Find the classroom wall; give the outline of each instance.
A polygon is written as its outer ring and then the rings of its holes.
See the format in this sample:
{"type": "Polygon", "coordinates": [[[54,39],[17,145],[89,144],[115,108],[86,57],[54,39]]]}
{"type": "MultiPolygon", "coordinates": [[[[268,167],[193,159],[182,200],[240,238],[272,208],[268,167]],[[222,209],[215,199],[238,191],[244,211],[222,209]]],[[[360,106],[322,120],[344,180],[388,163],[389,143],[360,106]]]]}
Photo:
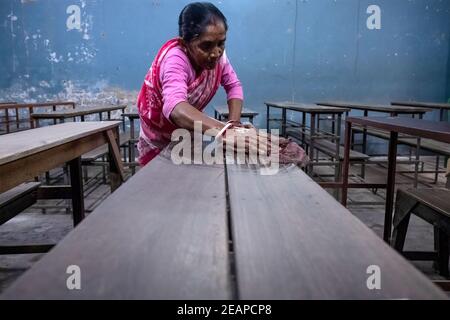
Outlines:
{"type": "MultiPolygon", "coordinates": [[[[213,1],[228,18],[230,27],[228,37],[227,52],[244,86],[247,106],[262,112],[256,123],[264,126],[265,120],[264,100],[293,100],[307,102],[333,99],[383,103],[401,99],[445,101],[450,97],[450,41],[450,1],[443,0],[242,0],[213,1]],[[366,13],[370,5],[377,5],[381,10],[381,29],[368,29],[367,20],[374,25],[373,12],[366,13]]],[[[125,102],[132,105],[148,68],[160,45],[166,40],[177,35],[177,15],[188,1],[168,0],[1,0],[0,6],[0,100],[37,101],[57,98],[72,99],[84,104],[125,102]],[[73,21],[74,8],[80,8],[80,29],[73,21]]],[[[213,104],[225,104],[225,94],[221,93],[214,99],[213,104]]]]}
{"type": "Polygon", "coordinates": [[[447,102],[450,103],[450,42],[449,44],[448,56],[447,65],[447,76],[446,74],[447,89],[446,94],[447,102]]]}

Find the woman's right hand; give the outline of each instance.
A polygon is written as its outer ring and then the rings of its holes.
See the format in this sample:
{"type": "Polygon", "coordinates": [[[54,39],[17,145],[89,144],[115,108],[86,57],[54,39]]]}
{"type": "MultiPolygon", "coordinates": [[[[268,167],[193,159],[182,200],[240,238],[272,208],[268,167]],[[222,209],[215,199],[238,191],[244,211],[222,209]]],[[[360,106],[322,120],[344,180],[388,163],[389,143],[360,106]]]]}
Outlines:
{"type": "Polygon", "coordinates": [[[224,148],[232,148],[232,150],[240,155],[249,155],[258,156],[263,155],[268,156],[279,152],[278,143],[279,142],[274,140],[279,138],[262,131],[258,131],[252,126],[236,126],[226,130],[225,135],[221,138],[224,144],[224,148]]]}

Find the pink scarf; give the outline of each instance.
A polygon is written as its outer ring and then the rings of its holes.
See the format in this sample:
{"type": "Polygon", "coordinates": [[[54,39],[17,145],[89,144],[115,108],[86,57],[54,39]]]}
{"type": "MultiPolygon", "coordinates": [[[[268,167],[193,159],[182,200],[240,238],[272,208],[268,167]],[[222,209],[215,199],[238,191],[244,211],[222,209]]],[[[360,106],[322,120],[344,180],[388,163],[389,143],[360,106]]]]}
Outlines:
{"type": "MultiPolygon", "coordinates": [[[[151,67],[145,78],[142,88],[138,96],[137,103],[138,110],[141,122],[141,130],[138,144],[139,158],[139,164],[145,165],[161,152],[161,150],[170,143],[172,132],[178,128],[163,116],[163,102],[162,89],[160,81],[160,70],[162,62],[169,51],[174,48],[181,46],[179,37],[167,42],[162,46],[153,62],[151,67]]],[[[188,85],[187,94],[187,102],[202,112],[219,88],[222,70],[219,62],[214,70],[204,70],[197,79],[188,85]]]]}

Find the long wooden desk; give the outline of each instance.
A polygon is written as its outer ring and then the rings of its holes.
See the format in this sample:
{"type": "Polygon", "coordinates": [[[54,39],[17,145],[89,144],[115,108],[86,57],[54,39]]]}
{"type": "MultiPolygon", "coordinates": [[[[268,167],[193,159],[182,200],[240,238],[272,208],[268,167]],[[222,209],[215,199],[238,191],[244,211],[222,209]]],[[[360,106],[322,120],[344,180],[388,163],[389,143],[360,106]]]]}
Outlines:
{"type": "MultiPolygon", "coordinates": [[[[220,121],[225,120],[223,121],[228,120],[229,113],[229,109],[228,106],[218,106],[214,107],[214,113],[215,119],[219,120],[220,121]]],[[[259,115],[259,113],[245,107],[242,110],[241,114],[241,118],[248,118],[250,122],[250,123],[254,124],[253,118],[259,115]]]]}
{"type": "Polygon", "coordinates": [[[258,170],[229,164],[212,166],[198,165],[174,165],[171,160],[158,156],[123,185],[105,201],[51,251],[5,291],[0,299],[301,299],[446,299],[445,295],[424,276],[380,239],[297,167],[282,168],[275,176],[260,176],[258,170]],[[71,275],[66,272],[70,266],[78,266],[80,273],[80,289],[69,290],[66,283],[71,275]],[[381,288],[370,290],[367,284],[372,266],[378,266],[381,271],[381,288]]]}
{"type": "Polygon", "coordinates": [[[85,115],[98,114],[99,116],[99,120],[102,121],[103,119],[103,113],[106,112],[107,114],[107,119],[111,120],[111,111],[122,110],[123,113],[127,106],[125,105],[114,105],[112,106],[104,106],[82,107],[71,110],[67,110],[33,113],[31,116],[35,122],[37,127],[39,127],[39,120],[46,119],[52,119],[56,120],[59,119],[60,123],[64,123],[66,119],[79,117],[82,122],[85,120],[85,115]]]}
{"type": "MultiPolygon", "coordinates": [[[[351,110],[347,108],[321,106],[309,104],[285,101],[283,102],[265,102],[267,114],[267,128],[269,131],[270,121],[279,120],[270,118],[270,108],[277,108],[282,110],[281,127],[281,136],[286,136],[287,120],[287,110],[298,112],[302,112],[302,122],[300,128],[293,128],[292,130],[299,130],[298,134],[301,134],[301,139],[304,146],[307,140],[309,147],[309,157],[313,160],[317,142],[315,140],[319,139],[320,130],[319,125],[320,124],[319,117],[321,115],[332,115],[332,123],[331,134],[326,138],[330,138],[334,144],[334,158],[336,163],[335,168],[335,177],[336,181],[339,180],[339,174],[340,170],[339,163],[341,124],[342,114],[351,110]],[[306,124],[306,115],[310,114],[309,137],[305,136],[306,124]],[[337,116],[337,121],[335,121],[337,116]]],[[[308,173],[312,176],[314,163],[311,161],[308,167],[308,173]]]]}
{"type": "MultiPolygon", "coordinates": [[[[327,102],[321,102],[317,103],[318,105],[340,107],[346,107],[353,110],[362,110],[364,117],[369,116],[369,112],[382,113],[384,114],[387,113],[391,116],[406,115],[412,115],[412,117],[418,116],[421,120],[426,112],[430,111],[430,109],[410,106],[399,106],[378,104],[364,103],[353,102],[337,101],[329,101],[327,102]]],[[[362,147],[361,152],[366,155],[367,149],[367,138],[368,134],[366,129],[362,129],[362,147]]],[[[363,163],[361,166],[361,176],[364,180],[365,176],[365,166],[363,163]]],[[[349,111],[346,114],[347,118],[349,115],[349,111]]]]}
{"type": "Polygon", "coordinates": [[[81,172],[81,155],[90,151],[104,144],[109,144],[111,149],[110,154],[111,163],[110,168],[112,187],[114,191],[123,179],[122,165],[117,143],[119,122],[115,121],[102,122],[67,123],[8,134],[0,136],[0,194],[24,182],[33,180],[40,174],[55,168],[65,163],[69,164],[73,199],[74,215],[77,224],[84,217],[83,190],[81,172]]]}
{"type": "Polygon", "coordinates": [[[398,106],[408,106],[424,108],[436,109],[439,110],[440,117],[439,118],[440,121],[447,121],[448,119],[448,113],[450,109],[450,103],[440,103],[428,102],[406,101],[398,101],[396,102],[392,102],[391,105],[398,106]]]}
{"type": "Polygon", "coordinates": [[[364,116],[368,116],[368,112],[388,113],[392,116],[396,116],[402,114],[419,115],[419,118],[421,118],[425,112],[431,111],[427,108],[422,107],[404,106],[384,105],[380,104],[360,103],[355,102],[333,101],[326,102],[318,102],[317,104],[322,106],[343,107],[351,109],[360,110],[364,110],[364,116]]]}

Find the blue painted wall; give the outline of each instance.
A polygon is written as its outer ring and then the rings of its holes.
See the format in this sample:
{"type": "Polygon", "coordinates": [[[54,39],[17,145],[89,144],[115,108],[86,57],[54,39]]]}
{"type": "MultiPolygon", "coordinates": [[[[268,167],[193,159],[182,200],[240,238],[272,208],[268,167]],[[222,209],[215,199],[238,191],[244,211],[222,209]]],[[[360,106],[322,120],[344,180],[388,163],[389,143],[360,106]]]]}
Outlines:
{"type": "Polygon", "coordinates": [[[446,94],[447,102],[450,103],[450,42],[449,45],[449,51],[447,63],[447,73],[446,77],[447,85],[447,92],[446,94]]]}
{"type": "MultiPolygon", "coordinates": [[[[437,101],[446,101],[450,96],[450,22],[450,1],[444,0],[252,0],[213,1],[228,18],[230,27],[227,48],[228,54],[244,85],[247,105],[260,111],[259,124],[265,123],[263,101],[269,99],[295,100],[308,102],[333,99],[386,103],[392,100],[407,99],[437,101]],[[374,4],[381,7],[381,30],[369,30],[366,26],[368,6],[374,4]]],[[[177,35],[177,22],[179,11],[190,1],[161,0],[0,0],[0,100],[43,100],[55,98],[71,98],[85,104],[100,100],[110,102],[132,102],[153,57],[162,43],[169,38],[177,35]],[[81,9],[81,30],[67,30],[66,21],[69,16],[66,12],[68,5],[78,5],[81,9]]],[[[224,94],[220,93],[212,103],[224,104],[224,94]]]]}

